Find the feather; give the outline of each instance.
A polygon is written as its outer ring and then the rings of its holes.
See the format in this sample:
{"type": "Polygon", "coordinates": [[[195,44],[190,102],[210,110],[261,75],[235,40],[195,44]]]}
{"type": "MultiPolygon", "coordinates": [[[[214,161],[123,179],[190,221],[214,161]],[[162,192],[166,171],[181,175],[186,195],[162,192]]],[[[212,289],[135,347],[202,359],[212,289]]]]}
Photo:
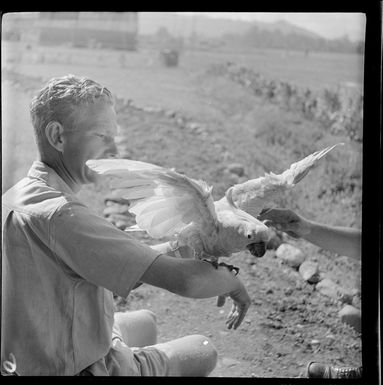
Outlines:
{"type": "Polygon", "coordinates": [[[154,238],[160,238],[174,235],[179,231],[185,226],[180,220],[180,216],[172,218],[171,218],[155,225],[151,225],[149,229],[148,234],[154,238]]]}
{"type": "Polygon", "coordinates": [[[173,171],[152,164],[124,159],[100,159],[87,161],[87,166],[101,175],[109,175],[117,178],[111,184],[119,195],[128,200],[137,200],[130,205],[129,210],[136,215],[136,221],[138,225],[152,236],[159,238],[170,235],[175,231],[179,231],[187,225],[193,222],[201,233],[210,234],[213,228],[217,227],[217,218],[211,193],[213,189],[202,181],[198,181],[173,171]]]}
{"type": "Polygon", "coordinates": [[[332,146],[326,148],[320,151],[315,152],[301,160],[292,164],[289,168],[281,174],[285,184],[292,186],[296,184],[306,176],[311,169],[317,165],[318,161],[333,149],[339,145],[344,145],[344,143],[339,143],[332,146]]]}
{"type": "Polygon", "coordinates": [[[151,211],[143,215],[141,214],[137,216],[136,217],[136,221],[140,226],[142,228],[146,229],[151,227],[152,226],[157,225],[172,218],[176,218],[180,216],[179,212],[173,209],[165,207],[164,209],[153,211],[151,211]]]}
{"type": "Polygon", "coordinates": [[[133,225],[128,227],[123,230],[126,232],[142,232],[146,231],[142,229],[136,224],[137,225],[133,225]]]}
{"type": "Polygon", "coordinates": [[[154,187],[158,185],[153,181],[149,180],[145,178],[136,177],[134,178],[130,177],[132,173],[127,173],[127,177],[126,178],[118,177],[113,178],[110,183],[110,186],[112,189],[125,188],[141,186],[152,186],[154,187]]]}
{"type": "Polygon", "coordinates": [[[230,193],[235,206],[247,212],[256,218],[264,208],[272,206],[274,201],[284,194],[287,190],[292,188],[308,174],[311,169],[315,167],[320,159],[333,149],[339,145],[343,145],[343,143],[339,143],[334,145],[313,153],[299,161],[294,163],[286,170],[281,174],[267,173],[262,177],[247,181],[243,183],[232,186],[230,193]]]}
{"type": "Polygon", "coordinates": [[[124,159],[117,159],[113,158],[109,159],[87,160],[86,165],[94,171],[101,175],[111,174],[118,175],[128,174],[134,172],[148,170],[160,169],[161,167],[153,164],[139,161],[124,159]]]}
{"type": "Polygon", "coordinates": [[[130,200],[141,199],[149,197],[153,195],[154,193],[154,188],[150,186],[138,186],[136,187],[130,187],[125,189],[121,188],[117,189],[114,190],[117,195],[124,199],[130,200]]]}
{"type": "Polygon", "coordinates": [[[165,207],[168,209],[172,207],[176,207],[184,201],[182,198],[164,198],[160,196],[158,198],[157,196],[145,201],[140,201],[136,204],[131,206],[131,211],[136,215],[143,215],[147,213],[152,211],[156,211],[160,210],[165,207]]]}

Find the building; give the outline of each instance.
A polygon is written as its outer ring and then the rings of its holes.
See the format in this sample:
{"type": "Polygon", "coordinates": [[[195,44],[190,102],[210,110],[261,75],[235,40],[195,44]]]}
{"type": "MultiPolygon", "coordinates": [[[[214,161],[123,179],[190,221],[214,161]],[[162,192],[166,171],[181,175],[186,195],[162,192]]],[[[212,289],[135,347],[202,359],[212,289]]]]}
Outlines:
{"type": "Polygon", "coordinates": [[[17,40],[31,44],[37,44],[51,46],[56,46],[61,45],[84,48],[103,48],[123,50],[135,50],[137,46],[138,22],[138,12],[37,12],[26,14],[8,14],[3,25],[3,33],[4,39],[17,40]]]}

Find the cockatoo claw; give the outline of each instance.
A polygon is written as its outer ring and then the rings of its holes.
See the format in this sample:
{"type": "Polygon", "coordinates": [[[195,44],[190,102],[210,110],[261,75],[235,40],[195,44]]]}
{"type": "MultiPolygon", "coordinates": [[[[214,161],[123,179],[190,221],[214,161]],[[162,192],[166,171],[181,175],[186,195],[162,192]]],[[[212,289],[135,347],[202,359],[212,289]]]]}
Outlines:
{"type": "Polygon", "coordinates": [[[201,259],[202,261],[210,263],[214,268],[218,269],[219,263],[218,265],[218,260],[216,259],[213,260],[209,259],[201,259]]]}
{"type": "Polygon", "coordinates": [[[229,265],[223,262],[222,262],[217,265],[222,266],[224,266],[230,270],[228,271],[235,271],[235,275],[238,275],[240,269],[238,269],[240,268],[233,265],[229,265]]]}
{"type": "Polygon", "coordinates": [[[201,260],[210,263],[214,268],[218,269],[219,266],[223,266],[227,268],[230,272],[235,271],[235,275],[238,275],[239,271],[239,268],[233,265],[229,265],[223,262],[218,263],[218,261],[217,260],[213,260],[203,259],[201,260]]]}
{"type": "Polygon", "coordinates": [[[249,250],[252,255],[258,258],[262,257],[265,254],[266,250],[266,243],[264,242],[257,242],[259,243],[254,243],[247,245],[248,250],[249,250]]]}

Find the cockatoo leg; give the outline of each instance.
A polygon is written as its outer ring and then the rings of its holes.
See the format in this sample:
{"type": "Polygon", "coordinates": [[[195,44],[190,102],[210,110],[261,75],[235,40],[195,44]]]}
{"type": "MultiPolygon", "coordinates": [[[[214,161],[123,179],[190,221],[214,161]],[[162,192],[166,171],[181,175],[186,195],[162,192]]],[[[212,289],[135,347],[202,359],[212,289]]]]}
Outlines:
{"type": "Polygon", "coordinates": [[[194,250],[195,256],[196,259],[208,261],[214,263],[218,263],[218,257],[213,255],[211,255],[202,250],[200,251],[194,250]]]}
{"type": "Polygon", "coordinates": [[[224,266],[230,270],[230,271],[234,271],[236,276],[239,272],[239,268],[234,266],[235,265],[230,265],[223,262],[218,263],[219,257],[212,255],[209,254],[202,250],[200,251],[196,251],[195,249],[195,258],[203,261],[208,262],[213,265],[217,270],[219,266],[224,266]]]}
{"type": "Polygon", "coordinates": [[[224,266],[230,270],[228,271],[234,272],[232,271],[236,272],[233,274],[238,275],[240,269],[238,269],[240,268],[233,265],[230,265],[223,262],[221,262],[217,265],[220,266],[224,266]]]}
{"type": "Polygon", "coordinates": [[[219,266],[223,266],[229,269],[230,272],[234,271],[236,276],[239,272],[239,268],[234,266],[235,265],[230,265],[223,262],[218,263],[218,257],[209,255],[205,253],[204,254],[204,255],[199,258],[201,260],[209,263],[212,265],[213,265],[217,270],[219,266]]]}

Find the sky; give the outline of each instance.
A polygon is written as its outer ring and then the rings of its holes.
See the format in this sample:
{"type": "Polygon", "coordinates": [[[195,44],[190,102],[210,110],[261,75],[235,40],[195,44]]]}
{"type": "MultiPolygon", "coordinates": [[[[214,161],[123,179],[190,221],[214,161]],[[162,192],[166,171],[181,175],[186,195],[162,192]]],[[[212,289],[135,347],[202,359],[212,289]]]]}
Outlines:
{"type": "Polygon", "coordinates": [[[361,13],[287,13],[270,12],[268,13],[238,12],[179,12],[179,14],[201,14],[209,17],[220,18],[238,19],[243,20],[250,21],[254,20],[264,22],[273,22],[279,20],[284,20],[298,26],[309,30],[325,38],[333,39],[342,37],[346,35],[353,41],[360,40],[364,40],[365,26],[365,15],[361,13]]]}

